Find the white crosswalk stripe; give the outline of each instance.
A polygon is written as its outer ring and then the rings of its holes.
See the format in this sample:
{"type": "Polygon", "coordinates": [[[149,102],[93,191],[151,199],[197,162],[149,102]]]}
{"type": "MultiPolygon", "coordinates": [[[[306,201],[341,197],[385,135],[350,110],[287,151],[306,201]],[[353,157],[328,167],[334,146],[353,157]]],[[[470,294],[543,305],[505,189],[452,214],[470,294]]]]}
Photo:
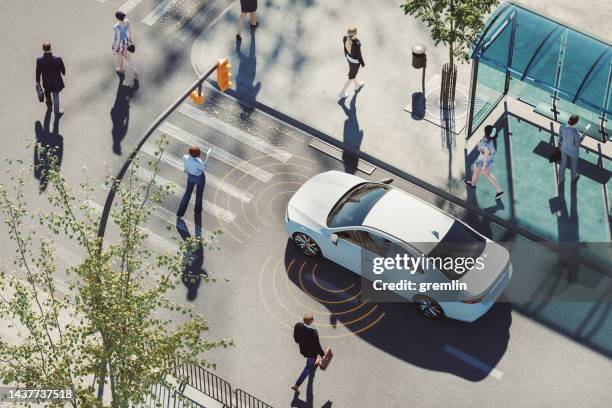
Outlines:
{"type": "MultiPolygon", "coordinates": [[[[156,249],[161,250],[158,252],[163,252],[172,254],[177,252],[179,248],[177,244],[173,242],[154,233],[145,227],[140,230],[148,235],[148,240],[156,249]]],[[[103,206],[91,200],[88,200],[84,203],[94,212],[101,216],[103,210],[103,206]]],[[[153,211],[154,215],[156,212],[156,208],[153,211]]],[[[174,218],[176,219],[176,215],[174,218]]]]}
{"type": "MultiPolygon", "coordinates": [[[[214,216],[230,224],[234,219],[235,215],[231,212],[222,208],[207,200],[203,200],[202,209],[209,214],[214,216]]],[[[150,181],[153,177],[153,173],[149,170],[140,168],[135,172],[139,177],[146,181],[150,181]]],[[[167,185],[174,183],[166,179],[159,175],[156,175],[156,179],[160,185],[167,185]]],[[[176,189],[174,189],[174,195],[180,199],[183,195],[176,189]]]]}
{"type": "Polygon", "coordinates": [[[192,105],[186,102],[179,106],[178,111],[192,119],[216,130],[226,135],[231,137],[241,143],[246,145],[279,161],[285,163],[291,158],[291,154],[264,141],[259,138],[239,129],[224,121],[216,118],[212,116],[192,105]]]}
{"type": "Polygon", "coordinates": [[[196,144],[204,147],[205,152],[208,148],[212,148],[211,156],[256,178],[266,183],[272,178],[272,174],[221,149],[208,142],[206,142],[186,131],[168,122],[164,122],[158,129],[159,131],[180,141],[188,145],[196,144]]]}
{"type": "MultiPolygon", "coordinates": [[[[206,183],[223,192],[231,196],[236,198],[245,203],[248,203],[255,197],[251,194],[243,191],[207,172],[206,175],[206,183]]],[[[183,165],[181,159],[165,151],[160,160],[183,173],[183,165]]],[[[144,145],[141,149],[141,151],[154,157],[156,149],[148,145],[144,145]]]]}
{"type": "Polygon", "coordinates": [[[125,13],[126,14],[130,13],[142,0],[127,0],[123,5],[119,7],[119,10],[125,13]]]}
{"type": "Polygon", "coordinates": [[[156,8],[143,19],[142,22],[150,26],[154,24],[166,13],[180,0],[163,0],[158,4],[156,8]]]}

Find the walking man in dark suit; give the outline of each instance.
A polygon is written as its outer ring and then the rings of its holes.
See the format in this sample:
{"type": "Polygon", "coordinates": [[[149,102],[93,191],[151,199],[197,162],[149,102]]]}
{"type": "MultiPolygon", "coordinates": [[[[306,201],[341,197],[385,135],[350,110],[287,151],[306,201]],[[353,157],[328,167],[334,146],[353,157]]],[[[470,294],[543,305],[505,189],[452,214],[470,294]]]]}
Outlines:
{"type": "Polygon", "coordinates": [[[49,111],[53,104],[54,114],[58,117],[62,115],[63,111],[60,107],[60,102],[59,93],[64,87],[62,75],[65,75],[65,67],[61,58],[54,56],[51,51],[51,44],[48,42],[44,42],[42,48],[44,52],[43,56],[37,59],[36,68],[36,83],[39,84],[42,76],[42,86],[44,90],[45,100],[49,111]]]}
{"type": "Polygon", "coordinates": [[[308,376],[313,376],[318,364],[316,361],[318,356],[323,357],[325,353],[321,347],[317,330],[312,325],[314,318],[312,314],[308,313],[303,316],[303,323],[297,323],[294,327],[294,341],[299,344],[300,353],[306,358],[306,365],[296,382],[290,387],[297,393],[299,393],[299,387],[308,376]]]}

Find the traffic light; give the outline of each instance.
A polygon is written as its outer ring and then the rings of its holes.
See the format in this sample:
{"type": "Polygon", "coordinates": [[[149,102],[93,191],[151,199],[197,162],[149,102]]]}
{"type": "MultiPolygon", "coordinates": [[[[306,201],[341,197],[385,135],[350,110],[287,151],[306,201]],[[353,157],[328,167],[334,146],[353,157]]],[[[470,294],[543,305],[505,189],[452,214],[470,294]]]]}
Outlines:
{"type": "Polygon", "coordinates": [[[217,65],[217,82],[220,90],[223,92],[232,86],[232,84],[230,80],[231,74],[230,70],[231,66],[229,63],[229,58],[219,59],[217,65]]]}

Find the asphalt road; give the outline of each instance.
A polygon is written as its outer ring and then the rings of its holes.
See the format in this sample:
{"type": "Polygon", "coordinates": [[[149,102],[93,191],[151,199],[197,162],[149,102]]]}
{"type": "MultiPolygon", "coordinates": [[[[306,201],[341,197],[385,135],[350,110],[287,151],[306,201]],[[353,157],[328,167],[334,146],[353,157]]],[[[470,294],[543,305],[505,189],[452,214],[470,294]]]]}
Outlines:
{"type": "MultiPolygon", "coordinates": [[[[219,251],[207,251],[191,269],[216,278],[216,282],[188,281],[172,293],[174,300],[191,304],[211,322],[210,337],[233,337],[236,347],[210,354],[220,376],[277,407],[402,407],[416,405],[426,407],[465,406],[536,407],[559,406],[606,407],[612,401],[605,387],[612,381],[610,340],[612,329],[609,307],[610,279],[583,268],[571,276],[562,269],[557,255],[377,168],[370,176],[357,170],[356,174],[368,179],[395,178],[395,185],[450,212],[493,239],[508,243],[516,273],[501,302],[476,323],[425,320],[408,304],[376,304],[359,300],[359,282],[353,274],[327,261],[306,259],[294,250],[282,227],[286,200],[311,176],[330,169],[356,171],[349,157],[343,163],[308,146],[310,137],[257,111],[251,111],[230,98],[207,90],[207,102],[200,108],[185,103],[144,147],[141,159],[145,162],[162,130],[170,142],[159,176],[177,185],[176,193],[157,208],[147,227],[154,234],[150,245],[157,250],[173,250],[172,237],[179,237],[174,216],[185,178],[177,162],[193,141],[214,148],[204,196],[203,230],[223,229],[219,251]],[[304,364],[291,335],[291,328],[306,310],[314,313],[324,347],[333,347],[336,356],[328,372],[317,374],[310,402],[305,391],[298,401],[289,388],[304,364]],[[557,302],[537,302],[538,295],[558,295],[557,302]],[[594,301],[569,301],[578,290],[594,301]]],[[[33,61],[42,38],[50,38],[64,58],[70,77],[64,96],[66,113],[59,123],[59,132],[49,131],[47,137],[63,140],[63,169],[74,186],[81,179],[81,168],[86,164],[97,187],[93,207],[103,204],[107,191],[100,186],[107,171],[114,174],[149,123],[193,80],[186,41],[176,38],[178,16],[162,18],[150,26],[144,22],[159,2],[144,0],[131,12],[139,40],[139,58],[143,79],[135,91],[130,77],[123,84],[115,75],[109,49],[113,12],[123,2],[86,0],[77,6],[58,1],[43,5],[33,1],[3,5],[0,21],[6,51],[7,80],[0,84],[1,95],[12,95],[0,101],[0,120],[3,130],[2,158],[20,158],[31,164],[32,154],[24,140],[35,137],[36,120],[45,128],[44,109],[36,103],[33,88],[33,61]],[[28,24],[20,19],[28,9],[28,24]]],[[[73,244],[61,239],[58,243],[59,263],[65,267],[79,260],[73,244]]],[[[27,194],[33,206],[44,207],[45,195],[39,193],[36,179],[27,194]]],[[[191,205],[185,218],[189,234],[195,233],[191,205]]],[[[12,254],[7,244],[0,254],[4,260],[12,254]]],[[[189,18],[186,24],[197,33],[198,27],[189,18]]],[[[179,5],[187,11],[192,3],[186,0],[179,5]]],[[[115,236],[111,228],[107,237],[111,243],[115,236]]]]}

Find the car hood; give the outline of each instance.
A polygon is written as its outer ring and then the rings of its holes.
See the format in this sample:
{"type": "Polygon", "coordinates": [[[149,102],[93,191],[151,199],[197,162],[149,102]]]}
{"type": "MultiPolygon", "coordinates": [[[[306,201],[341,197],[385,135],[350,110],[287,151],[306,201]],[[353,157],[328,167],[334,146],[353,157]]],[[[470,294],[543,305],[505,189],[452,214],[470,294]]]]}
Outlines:
{"type": "Polygon", "coordinates": [[[482,254],[484,264],[484,268],[480,270],[473,268],[460,278],[459,282],[465,282],[468,290],[464,293],[466,298],[470,298],[477,297],[486,293],[494,286],[504,273],[508,271],[510,260],[509,252],[502,246],[492,241],[488,241],[482,254]]]}
{"type": "Polygon", "coordinates": [[[288,203],[288,209],[289,217],[296,222],[312,226],[312,224],[322,227],[326,226],[327,217],[333,207],[346,192],[356,185],[364,182],[365,180],[353,175],[337,171],[329,171],[317,175],[311,178],[297,190],[288,203]]]}

